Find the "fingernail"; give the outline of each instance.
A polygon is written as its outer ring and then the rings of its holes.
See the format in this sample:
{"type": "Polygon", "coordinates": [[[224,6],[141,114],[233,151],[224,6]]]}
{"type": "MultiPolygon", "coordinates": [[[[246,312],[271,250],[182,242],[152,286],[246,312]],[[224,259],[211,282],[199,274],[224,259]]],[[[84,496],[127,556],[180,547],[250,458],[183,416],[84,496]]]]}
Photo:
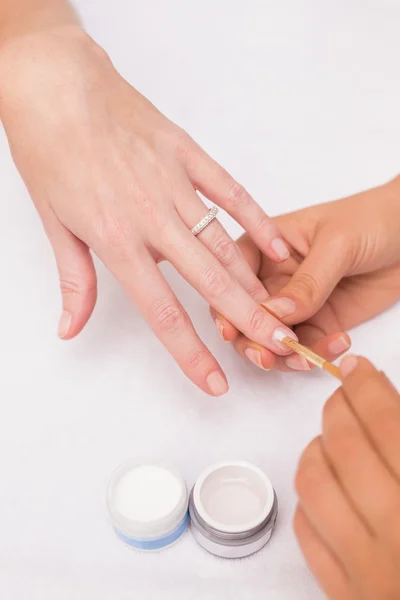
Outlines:
{"type": "Polygon", "coordinates": [[[354,355],[348,355],[341,361],[340,366],[340,370],[342,374],[342,375],[345,379],[350,373],[354,371],[357,366],[358,362],[358,357],[354,355]]]}
{"type": "Polygon", "coordinates": [[[66,337],[69,331],[72,319],[72,317],[70,313],[66,311],[63,311],[59,322],[58,329],[58,337],[62,338],[66,337]]]}
{"type": "Polygon", "coordinates": [[[206,380],[209,388],[211,392],[214,396],[220,396],[226,393],[229,388],[226,380],[220,372],[216,371],[207,376],[206,380]]]}
{"type": "Polygon", "coordinates": [[[296,303],[292,300],[288,298],[273,298],[262,303],[262,305],[279,318],[283,318],[296,312],[296,303]]]}
{"type": "Polygon", "coordinates": [[[340,336],[340,337],[332,341],[328,344],[328,348],[329,352],[335,355],[338,355],[348,350],[349,349],[351,345],[344,336],[340,336]]]}
{"type": "Polygon", "coordinates": [[[289,337],[295,340],[296,341],[298,341],[298,338],[294,332],[289,329],[288,329],[279,328],[275,329],[272,335],[272,340],[279,349],[282,350],[289,351],[288,347],[283,344],[282,341],[285,337],[289,337]]]}
{"type": "Polygon", "coordinates": [[[307,371],[311,370],[311,368],[305,358],[299,355],[292,355],[284,359],[285,364],[290,368],[297,371],[307,371]]]}
{"type": "Polygon", "coordinates": [[[261,352],[253,348],[247,347],[244,352],[249,361],[250,361],[258,367],[264,370],[268,371],[270,369],[267,369],[263,366],[261,352]]]}
{"type": "Polygon", "coordinates": [[[217,317],[215,321],[216,326],[219,333],[223,341],[227,341],[224,336],[224,324],[222,320],[218,317],[217,317]]]}
{"type": "Polygon", "coordinates": [[[280,260],[284,261],[285,260],[289,258],[290,254],[289,250],[284,242],[280,237],[277,237],[273,239],[271,243],[271,247],[274,251],[280,260]]]}

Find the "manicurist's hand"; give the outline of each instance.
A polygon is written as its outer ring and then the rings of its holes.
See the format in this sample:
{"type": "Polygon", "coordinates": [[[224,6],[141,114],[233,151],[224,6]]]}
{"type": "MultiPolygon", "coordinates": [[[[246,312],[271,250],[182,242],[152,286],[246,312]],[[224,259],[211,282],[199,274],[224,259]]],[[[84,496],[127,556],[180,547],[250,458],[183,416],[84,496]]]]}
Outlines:
{"type": "MultiPolygon", "coordinates": [[[[312,207],[276,218],[276,222],[286,241],[292,248],[292,257],[283,264],[273,264],[266,255],[257,248],[248,235],[244,235],[238,243],[246,259],[271,296],[263,305],[288,325],[292,325],[301,342],[310,346],[330,360],[334,360],[350,347],[349,337],[343,332],[379,314],[400,299],[400,177],[382,186],[341,200],[312,207]]],[[[283,359],[250,340],[226,319],[212,310],[218,328],[225,340],[233,342],[238,353],[261,367],[285,370],[309,370],[310,366],[302,357],[294,355],[283,359]]]]}
{"type": "MultiPolygon", "coordinates": [[[[90,250],[94,252],[113,273],[154,331],[190,379],[207,393],[219,395],[227,391],[227,381],[218,363],[202,342],[185,311],[156,265],[167,259],[218,313],[222,313],[250,339],[283,356],[288,351],[273,339],[274,330],[283,326],[277,318],[265,312],[258,304],[268,297],[264,287],[222,226],[215,220],[196,237],[190,231],[208,212],[197,191],[201,192],[214,203],[226,210],[246,229],[254,243],[272,263],[285,261],[289,254],[276,226],[242,187],[183,131],[171,122],[119,75],[107,56],[79,26],[69,12],[66,25],[62,18],[54,18],[65,4],[59,0],[25,0],[16,12],[15,19],[23,18],[23,25],[17,34],[11,29],[2,41],[0,60],[0,115],[8,137],[13,157],[34,201],[56,255],[63,297],[63,311],[59,328],[59,336],[67,340],[76,335],[88,320],[96,302],[96,276],[90,250]],[[30,5],[33,17],[26,14],[30,5]]],[[[9,12],[2,18],[7,20],[22,0],[7,0],[9,12]]]]}
{"type": "Polygon", "coordinates": [[[349,356],[342,360],[341,369],[345,382],[327,402],[324,409],[322,434],[307,447],[300,461],[296,481],[299,503],[294,522],[295,531],[306,559],[313,573],[330,600],[395,600],[400,596],[400,395],[383,373],[378,371],[365,359],[349,356]]]}

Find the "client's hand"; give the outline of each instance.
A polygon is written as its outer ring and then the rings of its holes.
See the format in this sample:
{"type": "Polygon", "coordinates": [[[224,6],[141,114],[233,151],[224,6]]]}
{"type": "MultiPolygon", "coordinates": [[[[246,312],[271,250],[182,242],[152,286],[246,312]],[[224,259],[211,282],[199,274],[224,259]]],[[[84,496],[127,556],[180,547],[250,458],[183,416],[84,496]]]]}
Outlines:
{"type": "MultiPolygon", "coordinates": [[[[292,325],[301,342],[312,347],[329,360],[334,360],[351,346],[348,336],[340,332],[351,328],[379,314],[400,299],[400,177],[385,185],[345,199],[312,207],[276,218],[276,222],[285,239],[292,247],[292,258],[280,265],[273,264],[255,245],[246,234],[237,242],[251,267],[272,296],[263,305],[288,325],[292,325]]],[[[281,370],[307,370],[311,367],[299,356],[295,355],[285,358],[278,357],[249,339],[213,309],[212,313],[223,339],[233,342],[237,351],[259,366],[267,369],[275,367],[281,370]]]]}
{"type": "MultiPolygon", "coordinates": [[[[190,231],[208,212],[197,190],[234,216],[271,261],[285,261],[289,253],[275,225],[245,190],[182,130],[172,123],[119,75],[106,54],[77,24],[49,29],[46,19],[36,31],[24,33],[1,44],[0,63],[0,113],[14,159],[34,201],[54,250],[60,275],[63,298],[63,311],[59,329],[60,338],[71,339],[83,328],[93,310],[96,299],[96,276],[90,250],[97,254],[118,280],[156,334],[189,378],[206,392],[217,396],[227,391],[227,382],[219,365],[201,340],[184,308],[178,300],[157,266],[161,260],[169,260],[180,273],[217,311],[222,313],[251,339],[279,354],[288,354],[287,350],[275,342],[274,330],[283,327],[279,320],[261,309],[259,303],[269,296],[233,241],[216,219],[196,237],[190,231]]],[[[29,20],[26,16],[25,25],[29,30],[29,20]]]]}
{"type": "Polygon", "coordinates": [[[299,503],[294,522],[295,531],[306,560],[319,583],[331,600],[396,600],[400,595],[400,396],[385,375],[377,370],[365,359],[350,356],[343,359],[341,366],[344,383],[327,402],[324,410],[322,435],[309,444],[301,459],[296,480],[299,503]]]}

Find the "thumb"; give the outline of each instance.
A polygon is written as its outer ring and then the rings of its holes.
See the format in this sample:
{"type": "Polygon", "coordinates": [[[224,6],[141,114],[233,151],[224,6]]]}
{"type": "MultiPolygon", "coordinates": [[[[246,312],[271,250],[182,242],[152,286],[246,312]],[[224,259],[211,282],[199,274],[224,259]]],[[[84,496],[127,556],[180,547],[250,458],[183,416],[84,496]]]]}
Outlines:
{"type": "Polygon", "coordinates": [[[348,273],[349,259],[349,249],[341,237],[332,236],[331,240],[326,238],[326,232],[319,234],[314,240],[309,253],[289,281],[280,291],[278,297],[270,298],[262,305],[287,324],[296,324],[311,318],[325,303],[339,282],[348,273]]]}
{"type": "Polygon", "coordinates": [[[76,237],[58,221],[46,224],[46,230],[54,251],[59,274],[63,308],[58,328],[58,336],[63,339],[70,339],[76,336],[86,324],[94,308],[97,297],[97,278],[92,258],[88,246],[76,237]]]}

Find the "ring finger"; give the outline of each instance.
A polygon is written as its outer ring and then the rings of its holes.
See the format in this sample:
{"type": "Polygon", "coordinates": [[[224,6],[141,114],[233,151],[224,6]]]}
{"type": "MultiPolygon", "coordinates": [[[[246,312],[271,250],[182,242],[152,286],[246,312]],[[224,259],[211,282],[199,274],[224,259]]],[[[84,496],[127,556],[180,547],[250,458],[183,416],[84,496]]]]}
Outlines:
{"type": "MultiPolygon", "coordinates": [[[[250,295],[259,303],[264,301],[270,296],[263,285],[244,258],[240,248],[228,234],[216,217],[195,237],[204,244],[227,270],[240,284],[246,292],[250,295]]],[[[178,213],[188,229],[191,229],[207,215],[208,208],[194,190],[188,190],[184,197],[176,199],[176,208],[178,213]]]]}

